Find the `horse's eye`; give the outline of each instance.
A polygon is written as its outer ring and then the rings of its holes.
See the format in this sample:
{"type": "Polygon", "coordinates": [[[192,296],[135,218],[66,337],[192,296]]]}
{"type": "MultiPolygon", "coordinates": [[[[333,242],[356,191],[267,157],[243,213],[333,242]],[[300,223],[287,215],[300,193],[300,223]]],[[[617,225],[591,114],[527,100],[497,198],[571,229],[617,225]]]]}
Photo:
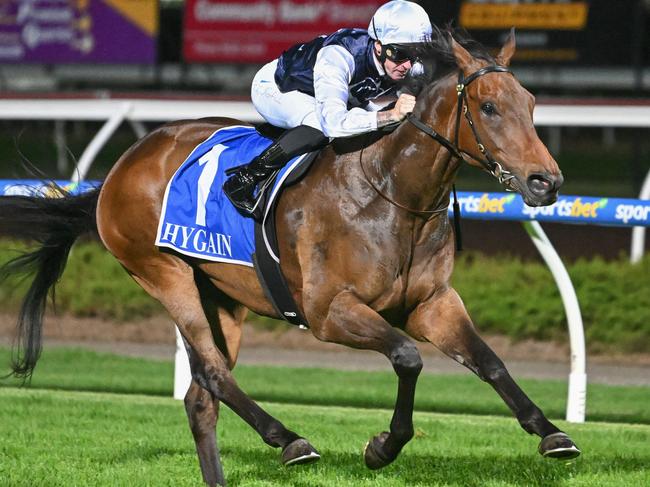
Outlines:
{"type": "Polygon", "coordinates": [[[481,110],[487,115],[492,115],[496,113],[496,109],[494,105],[490,102],[486,102],[481,105],[481,110]]]}

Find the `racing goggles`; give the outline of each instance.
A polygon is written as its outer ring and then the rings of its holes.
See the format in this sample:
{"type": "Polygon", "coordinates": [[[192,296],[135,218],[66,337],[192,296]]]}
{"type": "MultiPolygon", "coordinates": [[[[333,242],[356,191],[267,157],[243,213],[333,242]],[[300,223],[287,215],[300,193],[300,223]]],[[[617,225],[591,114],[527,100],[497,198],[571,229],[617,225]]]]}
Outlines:
{"type": "Polygon", "coordinates": [[[408,61],[414,62],[418,59],[416,47],[412,46],[408,46],[396,44],[387,44],[382,46],[382,53],[385,58],[390,60],[395,63],[400,64],[408,61]]]}

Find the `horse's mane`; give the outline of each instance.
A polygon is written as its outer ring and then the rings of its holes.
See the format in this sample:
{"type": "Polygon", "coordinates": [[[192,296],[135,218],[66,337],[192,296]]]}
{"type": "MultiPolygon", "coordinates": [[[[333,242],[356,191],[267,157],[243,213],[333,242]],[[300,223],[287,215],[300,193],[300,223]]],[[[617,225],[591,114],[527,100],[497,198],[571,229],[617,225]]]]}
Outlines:
{"type": "Polygon", "coordinates": [[[425,70],[411,70],[405,79],[401,82],[401,86],[412,93],[417,95],[425,86],[436,82],[458,67],[452,48],[452,38],[467,50],[470,54],[476,58],[482,59],[492,64],[496,62],[485,46],[471,37],[465,29],[448,24],[443,30],[432,25],[432,36],[418,48],[417,55],[425,70]]]}
{"type": "MultiPolygon", "coordinates": [[[[485,46],[473,39],[465,29],[454,26],[450,23],[441,29],[433,25],[431,37],[417,48],[417,56],[424,70],[411,69],[405,78],[398,83],[401,90],[416,96],[422,91],[425,86],[433,85],[448,74],[458,69],[457,63],[452,48],[452,38],[466,49],[472,56],[486,61],[491,64],[497,63],[485,46]]],[[[338,153],[347,153],[361,150],[392,131],[397,126],[393,125],[384,129],[369,133],[360,134],[356,136],[335,139],[333,145],[338,153]]],[[[392,104],[383,109],[392,108],[392,104]]]]}

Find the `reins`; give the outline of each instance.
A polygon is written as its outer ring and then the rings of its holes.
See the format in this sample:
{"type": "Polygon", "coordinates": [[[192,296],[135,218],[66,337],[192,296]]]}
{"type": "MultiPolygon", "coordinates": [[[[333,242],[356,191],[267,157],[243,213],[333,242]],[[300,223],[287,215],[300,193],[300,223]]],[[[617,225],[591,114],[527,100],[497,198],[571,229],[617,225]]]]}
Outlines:
{"type": "Polygon", "coordinates": [[[481,68],[465,79],[462,70],[459,71],[458,82],[456,88],[458,101],[457,106],[454,142],[452,142],[421,121],[411,113],[407,115],[407,120],[417,128],[438,142],[451,152],[454,157],[466,162],[464,155],[468,156],[478,162],[489,173],[497,179],[499,183],[504,184],[509,191],[511,187],[511,182],[514,176],[508,171],[494,158],[489,150],[483,143],[474,123],[468,103],[466,88],[474,81],[480,77],[491,72],[504,73],[512,73],[506,66],[492,65],[481,68]],[[477,157],[470,152],[459,147],[459,142],[461,114],[465,117],[471,129],[479,151],[485,158],[477,157]]]}
{"type": "MultiPolygon", "coordinates": [[[[443,146],[455,157],[466,163],[465,155],[473,159],[483,166],[485,170],[497,179],[500,183],[505,185],[507,190],[511,190],[511,182],[514,177],[509,171],[505,170],[502,166],[492,155],[482,141],[475,126],[469,107],[466,90],[467,86],[480,77],[491,72],[504,73],[512,72],[506,67],[497,65],[492,65],[481,68],[464,79],[463,71],[459,70],[458,82],[456,88],[458,101],[455,127],[454,142],[440,134],[431,127],[417,118],[413,113],[409,113],[406,118],[410,123],[443,146]],[[485,158],[478,157],[459,147],[459,137],[461,118],[461,113],[465,116],[474,136],[479,151],[485,158]]],[[[428,215],[428,219],[439,213],[447,211],[448,205],[443,208],[439,208],[432,210],[422,210],[410,208],[395,201],[381,191],[367,175],[363,162],[363,146],[360,152],[359,163],[365,178],[374,190],[384,199],[395,206],[417,216],[428,215]]],[[[454,189],[454,207],[455,211],[458,204],[454,189]]]]}
{"type": "Polygon", "coordinates": [[[359,162],[361,168],[364,176],[366,180],[377,193],[381,197],[393,205],[408,212],[416,214],[418,217],[421,214],[429,215],[427,220],[433,217],[434,215],[448,210],[448,205],[443,208],[440,208],[432,210],[423,210],[413,209],[399,203],[392,199],[381,191],[368,176],[362,161],[364,147],[365,145],[361,148],[359,162]]]}

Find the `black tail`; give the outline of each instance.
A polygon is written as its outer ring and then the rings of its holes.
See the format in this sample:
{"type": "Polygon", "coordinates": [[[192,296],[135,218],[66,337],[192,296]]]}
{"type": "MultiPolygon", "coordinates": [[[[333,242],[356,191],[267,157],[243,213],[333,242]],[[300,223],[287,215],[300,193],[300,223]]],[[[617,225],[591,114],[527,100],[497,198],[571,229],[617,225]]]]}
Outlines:
{"type": "Polygon", "coordinates": [[[76,239],[83,234],[97,229],[95,211],[99,194],[99,189],[77,196],[62,193],[61,198],[50,198],[34,196],[0,196],[0,235],[39,242],[40,246],[37,250],[20,255],[0,267],[0,282],[11,275],[35,275],[32,283],[22,304],[17,323],[17,331],[12,358],[13,375],[26,380],[30,378],[42,350],[42,326],[48,291],[54,292],[54,286],[61,276],[66,265],[68,254],[76,239]]]}

